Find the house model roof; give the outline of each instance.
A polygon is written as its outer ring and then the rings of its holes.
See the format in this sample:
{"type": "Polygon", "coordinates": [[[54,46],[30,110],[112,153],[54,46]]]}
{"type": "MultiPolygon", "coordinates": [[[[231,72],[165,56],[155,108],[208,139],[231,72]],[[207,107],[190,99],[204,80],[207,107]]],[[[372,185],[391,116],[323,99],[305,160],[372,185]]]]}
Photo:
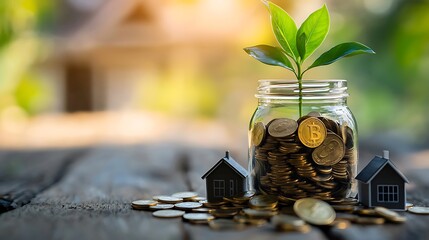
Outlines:
{"type": "Polygon", "coordinates": [[[226,156],[221,159],[209,170],[202,176],[202,179],[204,179],[214,171],[220,164],[225,163],[228,165],[235,171],[244,178],[245,176],[246,178],[248,174],[246,169],[244,168],[231,157],[229,156],[229,152],[226,152],[226,156]]]}
{"type": "Polygon", "coordinates": [[[409,183],[409,181],[397,168],[390,160],[379,156],[375,156],[370,162],[356,177],[356,179],[365,183],[369,183],[378,173],[379,172],[388,164],[392,167],[405,182],[409,183]]]}

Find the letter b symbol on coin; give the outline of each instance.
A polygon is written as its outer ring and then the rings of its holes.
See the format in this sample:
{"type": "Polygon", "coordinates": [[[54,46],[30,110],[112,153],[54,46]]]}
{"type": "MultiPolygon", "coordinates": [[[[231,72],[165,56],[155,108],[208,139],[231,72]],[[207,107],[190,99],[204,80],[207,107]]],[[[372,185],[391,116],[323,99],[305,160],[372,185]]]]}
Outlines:
{"type": "Polygon", "coordinates": [[[313,142],[313,143],[319,140],[322,136],[320,126],[319,126],[314,123],[308,125],[310,138],[308,139],[313,142]]]}

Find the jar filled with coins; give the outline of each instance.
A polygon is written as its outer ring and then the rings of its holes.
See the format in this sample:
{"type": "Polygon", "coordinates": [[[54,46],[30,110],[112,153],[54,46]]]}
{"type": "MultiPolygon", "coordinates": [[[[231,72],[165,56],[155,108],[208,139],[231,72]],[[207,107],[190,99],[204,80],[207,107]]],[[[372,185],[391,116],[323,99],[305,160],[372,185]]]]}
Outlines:
{"type": "Polygon", "coordinates": [[[309,197],[316,198],[331,202],[339,201],[357,195],[357,185],[354,179],[356,175],[358,154],[356,122],[347,104],[347,80],[303,80],[300,94],[298,80],[260,80],[256,96],[258,100],[258,105],[251,119],[249,127],[249,190],[262,194],[277,195],[281,198],[294,200],[309,197]]]}

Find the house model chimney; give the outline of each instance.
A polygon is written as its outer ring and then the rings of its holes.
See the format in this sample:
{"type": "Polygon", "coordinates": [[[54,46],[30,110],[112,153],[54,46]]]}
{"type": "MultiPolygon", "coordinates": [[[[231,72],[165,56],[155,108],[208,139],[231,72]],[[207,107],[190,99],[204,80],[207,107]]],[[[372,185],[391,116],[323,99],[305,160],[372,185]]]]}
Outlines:
{"type": "Polygon", "coordinates": [[[389,151],[388,150],[384,150],[383,153],[383,158],[385,159],[389,159],[389,151]]]}
{"type": "Polygon", "coordinates": [[[225,154],[225,158],[229,159],[230,155],[229,151],[226,151],[225,154]]]}

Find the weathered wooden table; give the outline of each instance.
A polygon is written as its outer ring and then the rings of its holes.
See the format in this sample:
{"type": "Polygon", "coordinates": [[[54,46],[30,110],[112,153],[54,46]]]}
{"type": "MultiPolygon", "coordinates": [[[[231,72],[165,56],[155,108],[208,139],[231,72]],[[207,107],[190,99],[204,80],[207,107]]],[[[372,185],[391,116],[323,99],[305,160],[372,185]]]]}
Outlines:
{"type": "MultiPolygon", "coordinates": [[[[171,239],[271,239],[429,239],[429,216],[416,215],[404,213],[408,220],[405,224],[391,224],[367,226],[356,225],[344,230],[313,227],[310,233],[281,233],[274,231],[273,226],[250,227],[242,231],[213,231],[208,227],[184,223],[179,219],[159,219],[152,217],[150,212],[132,210],[130,204],[132,200],[149,198],[158,194],[170,194],[175,192],[189,190],[196,191],[205,196],[205,189],[201,175],[223,156],[223,150],[182,147],[172,144],[153,144],[155,145],[108,146],[74,149],[19,151],[0,151],[0,204],[2,212],[0,216],[0,239],[171,239]]],[[[421,169],[406,173],[413,185],[408,193],[408,200],[418,205],[429,206],[429,170],[421,169]]],[[[244,155],[237,158],[244,159],[244,155]]]]}

